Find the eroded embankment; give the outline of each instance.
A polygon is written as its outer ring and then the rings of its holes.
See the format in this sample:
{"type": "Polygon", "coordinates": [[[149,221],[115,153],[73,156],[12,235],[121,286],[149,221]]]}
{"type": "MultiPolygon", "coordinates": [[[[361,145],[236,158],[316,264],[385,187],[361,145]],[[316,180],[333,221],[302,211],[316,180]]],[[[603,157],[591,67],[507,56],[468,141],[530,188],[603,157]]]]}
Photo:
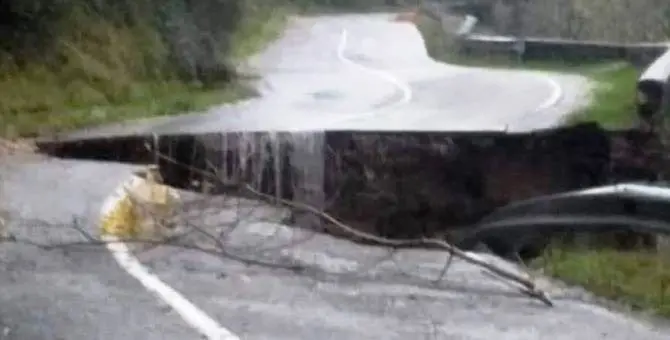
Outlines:
{"type": "Polygon", "coordinates": [[[361,132],[339,131],[292,133],[247,132],[197,135],[164,136],[154,139],[147,137],[62,143],[44,143],[40,145],[43,151],[59,157],[85,159],[111,160],[138,163],[158,163],[168,184],[193,190],[202,190],[206,185],[213,194],[222,194],[233,188],[248,184],[262,192],[311,205],[369,232],[395,238],[413,237],[449,233],[471,225],[490,212],[511,202],[541,195],[594,186],[615,180],[650,179],[655,173],[651,158],[641,160],[632,151],[655,141],[636,130],[608,132],[593,124],[582,125],[518,134],[494,133],[402,132],[361,132]]]}

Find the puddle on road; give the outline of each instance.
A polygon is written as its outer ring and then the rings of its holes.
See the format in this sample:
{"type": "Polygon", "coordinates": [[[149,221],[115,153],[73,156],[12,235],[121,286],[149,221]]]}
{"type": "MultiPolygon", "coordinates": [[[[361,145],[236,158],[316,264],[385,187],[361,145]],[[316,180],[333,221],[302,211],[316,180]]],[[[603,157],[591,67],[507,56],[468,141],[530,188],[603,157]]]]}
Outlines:
{"type": "Polygon", "coordinates": [[[320,100],[334,100],[343,98],[343,94],[337,91],[333,90],[320,90],[322,91],[317,91],[312,93],[312,97],[315,99],[320,100]]]}

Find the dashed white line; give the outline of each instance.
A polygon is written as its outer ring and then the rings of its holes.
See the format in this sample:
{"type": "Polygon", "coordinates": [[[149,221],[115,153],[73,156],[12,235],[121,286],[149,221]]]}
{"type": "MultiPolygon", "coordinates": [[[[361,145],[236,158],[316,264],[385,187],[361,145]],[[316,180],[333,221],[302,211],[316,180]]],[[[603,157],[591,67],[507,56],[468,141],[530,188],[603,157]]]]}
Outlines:
{"type": "MultiPolygon", "coordinates": [[[[124,271],[137,280],[150,292],[162,301],[166,303],[176,312],[181,316],[184,321],[209,340],[240,340],[237,336],[222,326],[216,321],[189,301],[178,292],[163,282],[155,275],[142,265],[138,258],[134,256],[126,243],[120,242],[118,238],[111,236],[102,237],[107,242],[106,246],[115,260],[124,271]]],[[[117,207],[127,193],[124,186],[128,183],[123,182],[105,201],[101,212],[103,217],[117,207]]],[[[140,180],[134,174],[128,181],[140,180]]]]}

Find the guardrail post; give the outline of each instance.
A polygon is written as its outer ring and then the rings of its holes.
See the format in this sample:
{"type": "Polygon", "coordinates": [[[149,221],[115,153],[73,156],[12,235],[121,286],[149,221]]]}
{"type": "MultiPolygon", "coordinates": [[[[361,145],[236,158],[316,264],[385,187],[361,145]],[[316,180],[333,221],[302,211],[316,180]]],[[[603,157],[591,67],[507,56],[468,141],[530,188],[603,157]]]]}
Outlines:
{"type": "MultiPolygon", "coordinates": [[[[478,18],[472,15],[466,15],[465,19],[459,28],[456,34],[459,37],[466,37],[470,35],[478,22],[478,18]]],[[[439,15],[440,19],[442,28],[445,33],[449,31],[448,24],[446,23],[446,19],[444,15],[441,14],[439,15]]]]}
{"type": "Polygon", "coordinates": [[[526,0],[514,0],[513,4],[512,15],[512,32],[516,39],[516,40],[512,48],[516,56],[518,62],[523,63],[526,48],[525,47],[525,24],[524,20],[525,8],[526,0]]]}
{"type": "MultiPolygon", "coordinates": [[[[670,156],[668,153],[670,142],[670,128],[667,117],[670,115],[670,73],[664,83],[660,109],[657,118],[663,129],[659,132],[662,149],[660,152],[661,165],[659,173],[661,180],[667,180],[669,171],[668,166],[670,156]]],[[[663,234],[657,236],[656,245],[656,251],[664,257],[670,255],[670,236],[663,234]]]]}
{"type": "MultiPolygon", "coordinates": [[[[670,125],[668,119],[668,115],[670,115],[670,74],[664,83],[660,109],[657,118],[662,130],[659,131],[662,150],[660,150],[660,156],[661,164],[659,174],[662,180],[668,180],[670,170],[668,165],[669,163],[670,155],[668,151],[670,148],[670,125]]],[[[663,234],[657,236],[656,243],[656,251],[663,256],[666,257],[670,254],[670,236],[663,234]]]]}
{"type": "Polygon", "coordinates": [[[660,139],[660,145],[663,150],[659,150],[659,158],[661,162],[660,171],[661,180],[668,180],[670,172],[669,165],[670,156],[667,151],[670,150],[670,123],[667,116],[670,115],[670,74],[663,84],[663,88],[660,107],[656,117],[655,122],[660,128],[658,132],[660,139]]]}
{"type": "Polygon", "coordinates": [[[526,49],[526,45],[525,40],[523,37],[517,37],[512,48],[514,52],[518,62],[520,64],[524,62],[524,57],[526,49]]]}

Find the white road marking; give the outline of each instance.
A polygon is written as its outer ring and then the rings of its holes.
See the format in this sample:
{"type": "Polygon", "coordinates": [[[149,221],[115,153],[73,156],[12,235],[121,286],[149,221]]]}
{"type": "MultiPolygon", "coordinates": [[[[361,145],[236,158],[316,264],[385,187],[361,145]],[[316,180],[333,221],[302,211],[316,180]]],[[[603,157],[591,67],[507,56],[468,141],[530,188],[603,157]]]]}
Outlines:
{"type": "MultiPolygon", "coordinates": [[[[517,118],[511,123],[515,124],[523,121],[530,117],[531,115],[540,113],[553,107],[557,105],[564,95],[563,90],[560,84],[550,75],[542,72],[534,71],[524,71],[532,76],[537,79],[548,84],[551,89],[550,95],[542,102],[538,106],[533,109],[528,111],[517,118]]],[[[510,125],[508,124],[505,129],[506,131],[510,125]]],[[[562,119],[566,119],[563,115],[562,119]]]]}
{"type": "MultiPolygon", "coordinates": [[[[102,237],[107,242],[106,246],[119,266],[131,276],[139,281],[146,289],[168,305],[181,316],[184,321],[209,340],[239,340],[239,337],[220,325],[212,318],[189,301],[178,292],[163,282],[155,275],[142,265],[138,258],[133,255],[127,244],[112,236],[102,237]]],[[[103,215],[116,208],[117,205],[127,194],[124,187],[127,182],[124,182],[110,195],[106,198],[101,212],[103,215]]],[[[133,175],[128,181],[136,180],[137,176],[133,175]]]]}
{"type": "Polygon", "coordinates": [[[558,82],[552,77],[548,75],[544,74],[536,74],[538,78],[539,78],[547,82],[552,89],[551,95],[536,108],[536,111],[542,111],[550,108],[556,105],[563,96],[563,92],[562,88],[558,82]]]}
{"type": "Polygon", "coordinates": [[[326,127],[347,121],[358,119],[367,118],[375,115],[382,111],[406,104],[410,102],[412,98],[412,91],[408,84],[395,77],[391,72],[368,67],[358,63],[348,58],[345,54],[348,41],[348,31],[343,28],[337,48],[337,58],[344,63],[355,67],[374,76],[382,79],[392,84],[401,92],[402,96],[396,101],[377,109],[364,112],[359,112],[347,115],[341,115],[336,119],[324,125],[326,127]]]}
{"type": "MultiPolygon", "coordinates": [[[[168,304],[191,326],[209,339],[216,340],[240,340],[237,336],[223,327],[201,310],[190,302],[175,290],[163,282],[142,265],[138,258],[134,256],[126,244],[112,239],[106,246],[122,269],[137,280],[149,291],[168,304]]],[[[343,29],[337,49],[337,55],[339,60],[383,79],[395,85],[402,93],[402,97],[396,102],[386,107],[392,107],[404,104],[411,100],[412,92],[408,85],[399,80],[387,72],[370,68],[355,62],[346,57],[344,53],[347,43],[348,36],[347,31],[343,29]]],[[[119,201],[124,197],[123,183],[115,192],[106,199],[103,205],[102,214],[114,208],[119,201]]],[[[346,116],[340,117],[337,122],[374,115],[377,111],[371,111],[366,113],[358,113],[346,116]]]]}
{"type": "MultiPolygon", "coordinates": [[[[166,303],[182,317],[184,321],[208,339],[215,340],[240,340],[237,336],[222,326],[203,311],[189,301],[178,292],[163,282],[155,275],[150,272],[132,253],[127,244],[116,239],[107,238],[107,248],[121,268],[141,283],[147,290],[166,303]]],[[[383,110],[406,104],[412,100],[412,91],[408,84],[400,80],[389,72],[368,67],[358,63],[346,57],[345,52],[348,39],[348,31],[343,29],[337,49],[337,56],[339,60],[380,78],[392,84],[401,91],[402,97],[395,102],[383,108],[366,112],[343,116],[333,123],[372,116],[383,110]]],[[[560,99],[562,95],[562,90],[559,84],[549,76],[540,76],[550,83],[553,89],[552,95],[539,106],[536,110],[543,110],[554,106],[560,99]]],[[[106,199],[103,206],[103,214],[109,209],[113,209],[123,196],[119,194],[119,190],[116,191],[106,199]]]]}
{"type": "Polygon", "coordinates": [[[337,50],[337,55],[338,59],[345,63],[346,63],[378,77],[396,86],[401,92],[402,96],[399,100],[384,108],[390,108],[408,103],[412,98],[412,91],[408,84],[398,79],[390,72],[372,68],[363,65],[355,62],[347,57],[346,58],[345,52],[348,39],[348,32],[345,28],[341,34],[341,38],[337,50]]]}
{"type": "MultiPolygon", "coordinates": [[[[368,67],[352,60],[345,55],[349,35],[347,30],[343,29],[337,49],[337,57],[342,62],[348,64],[382,79],[394,85],[402,94],[401,98],[394,102],[381,108],[365,112],[361,112],[348,115],[343,115],[332,121],[328,125],[333,125],[347,121],[371,117],[383,111],[409,103],[412,99],[413,94],[409,85],[396,77],[390,72],[368,67]]],[[[552,93],[537,107],[532,112],[540,112],[552,108],[560,101],[563,96],[563,90],[560,84],[552,77],[548,75],[540,73],[532,73],[535,77],[549,84],[552,93]]]]}
{"type": "MultiPolygon", "coordinates": [[[[541,73],[534,73],[538,78],[549,83],[549,84],[552,89],[552,94],[534,110],[538,111],[542,111],[550,108],[556,105],[563,95],[563,91],[561,86],[555,79],[548,75],[541,73]]],[[[467,15],[465,20],[459,29],[458,35],[463,36],[469,35],[476,24],[477,24],[478,20],[477,18],[471,15],[467,15]]]]}

